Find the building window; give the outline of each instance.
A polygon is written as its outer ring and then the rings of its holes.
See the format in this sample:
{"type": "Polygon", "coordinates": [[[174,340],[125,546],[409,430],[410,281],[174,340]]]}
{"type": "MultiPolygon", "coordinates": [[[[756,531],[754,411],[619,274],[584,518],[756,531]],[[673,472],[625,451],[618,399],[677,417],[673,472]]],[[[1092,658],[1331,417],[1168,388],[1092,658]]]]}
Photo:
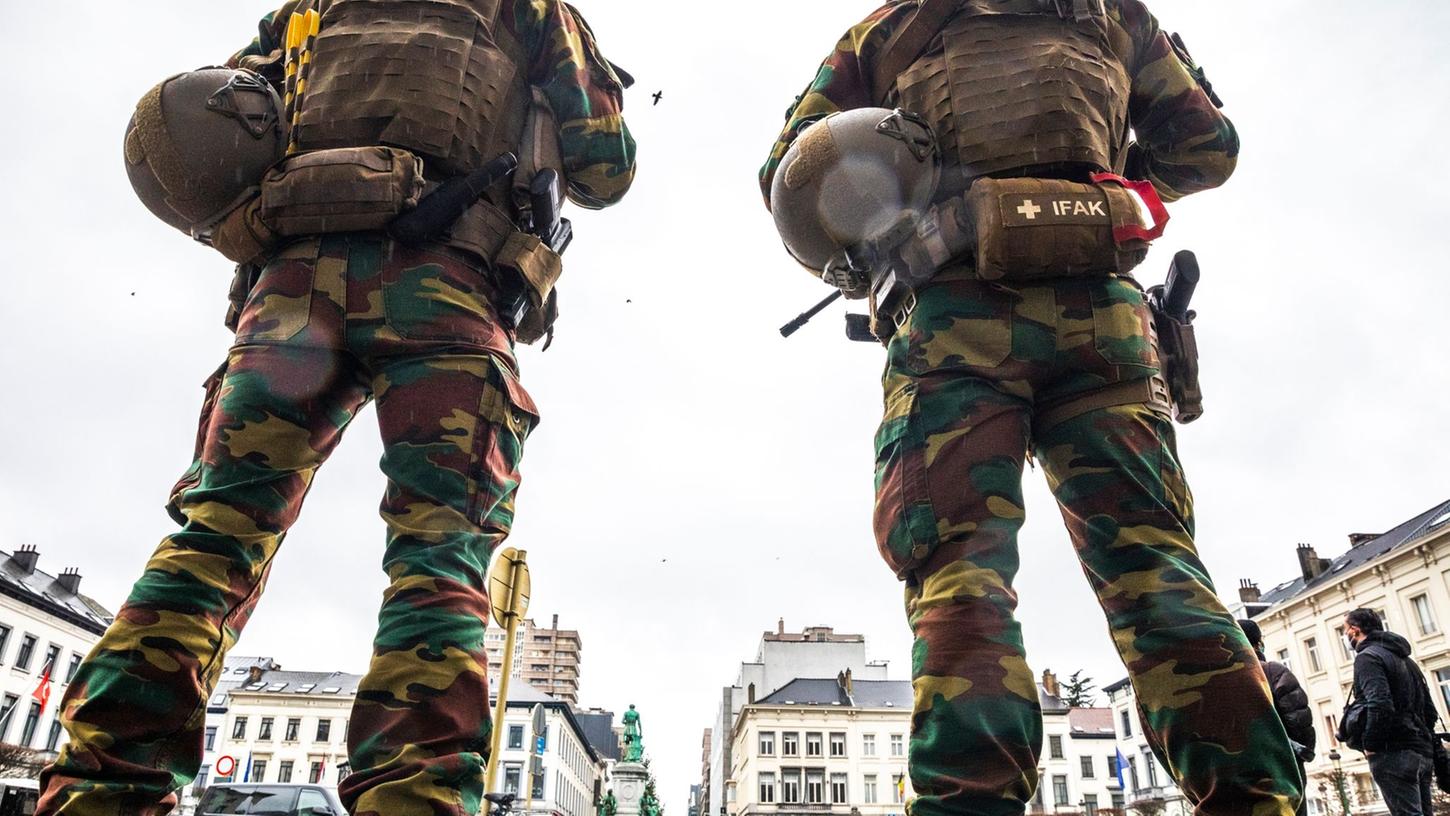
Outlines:
{"type": "Polygon", "coordinates": [[[199,769],[193,787],[193,795],[199,795],[206,788],[210,769],[210,765],[202,764],[199,769]]]}
{"type": "Polygon", "coordinates": [[[58,746],[62,730],[62,725],[58,713],[52,722],[47,739],[45,750],[52,752],[56,751],[58,746]]]}
{"type": "Polygon", "coordinates": [[[1085,816],[1097,816],[1098,797],[1094,794],[1085,794],[1083,802],[1085,816]]]}
{"type": "Polygon", "coordinates": [[[894,757],[904,756],[904,737],[900,734],[892,734],[890,737],[890,755],[894,757]]]}
{"type": "Polygon", "coordinates": [[[1429,635],[1438,631],[1438,627],[1434,619],[1430,603],[1427,595],[1422,594],[1411,598],[1411,604],[1415,614],[1417,624],[1422,635],[1429,635]]]}
{"type": "Polygon", "coordinates": [[[34,700],[31,705],[24,724],[19,744],[23,747],[30,748],[32,741],[40,716],[40,703],[34,700]]]}
{"type": "Polygon", "coordinates": [[[1112,808],[1120,812],[1125,810],[1125,798],[1123,794],[1119,792],[1115,792],[1111,794],[1112,808]]]}
{"type": "Polygon", "coordinates": [[[13,713],[15,708],[18,703],[18,696],[13,694],[6,694],[3,701],[3,705],[0,705],[0,742],[8,741],[8,729],[13,718],[13,713]]]}
{"type": "Polygon", "coordinates": [[[316,742],[326,743],[330,742],[330,737],[331,719],[319,719],[316,732],[316,742]]]}
{"type": "Polygon", "coordinates": [[[1062,737],[1058,735],[1051,735],[1049,738],[1049,754],[1051,759],[1064,759],[1062,737]]]}
{"type": "Polygon", "coordinates": [[[261,717],[259,725],[259,730],[258,739],[268,741],[273,740],[272,730],[274,719],[273,717],[261,717]]]}
{"type": "Polygon", "coordinates": [[[284,760],[279,763],[278,770],[278,783],[291,783],[294,764],[292,760],[284,760]]]}
{"type": "Polygon", "coordinates": [[[1120,716],[1121,723],[1122,737],[1132,737],[1132,732],[1130,712],[1126,709],[1123,709],[1120,716]]]}
{"type": "Polygon", "coordinates": [[[782,756],[799,756],[799,735],[795,732],[786,732],[782,734],[782,756]]]}
{"type": "Polygon", "coordinates": [[[1317,673],[1322,671],[1322,666],[1318,652],[1317,642],[1316,638],[1311,637],[1304,641],[1304,646],[1309,666],[1311,673],[1317,673]]]}
{"type": "Polygon", "coordinates": [[[11,633],[11,627],[4,625],[0,625],[0,662],[3,662],[4,653],[8,644],[8,640],[11,633]]]}
{"type": "Polygon", "coordinates": [[[1093,760],[1090,756],[1080,757],[1081,774],[1084,779],[1091,779],[1095,778],[1095,770],[1093,760]]]}
{"type": "Polygon", "coordinates": [[[285,728],[284,741],[289,742],[296,742],[298,739],[298,734],[300,727],[301,718],[289,718],[285,728]]]}
{"type": "Polygon", "coordinates": [[[824,804],[824,772],[820,770],[807,770],[806,775],[806,804],[824,804]]]}
{"type": "Polygon", "coordinates": [[[876,756],[876,734],[863,734],[863,755],[867,757],[872,757],[876,756]]]}
{"type": "Polygon", "coordinates": [[[775,802],[775,790],[776,782],[774,773],[761,773],[759,776],[759,800],[761,803],[768,804],[775,802]]]}
{"type": "Polygon", "coordinates": [[[42,665],[42,674],[54,674],[59,655],[61,651],[61,647],[53,643],[48,645],[45,659],[42,665]]]}
{"type": "Polygon", "coordinates": [[[310,764],[309,777],[309,783],[316,784],[322,781],[324,767],[321,761],[315,761],[310,764]]]}
{"type": "Polygon", "coordinates": [[[830,757],[846,757],[846,734],[842,732],[831,733],[829,738],[830,742],[830,757]]]}
{"type": "Polygon", "coordinates": [[[1115,781],[1119,773],[1118,760],[1117,754],[1106,756],[1108,773],[1108,777],[1115,781]]]}
{"type": "MultiPolygon", "coordinates": [[[[82,655],[79,653],[73,653],[69,662],[64,681],[67,685],[73,679],[82,661],[82,655]]],[[[3,650],[3,637],[0,637],[0,650],[3,650]]]]}
{"type": "Polygon", "coordinates": [[[252,764],[252,770],[249,776],[249,781],[254,782],[266,782],[265,778],[267,767],[267,760],[255,760],[252,764]]]}
{"type": "Polygon", "coordinates": [[[900,774],[894,774],[892,778],[892,792],[894,804],[900,804],[904,802],[905,798],[905,785],[904,776],[900,774]]]}
{"type": "Polygon", "coordinates": [[[1147,775],[1148,787],[1154,788],[1158,787],[1157,768],[1157,764],[1152,755],[1150,750],[1146,748],[1143,751],[1143,755],[1145,770],[1147,775]]]}
{"type": "Polygon", "coordinates": [[[772,756],[775,752],[775,732],[759,732],[759,755],[772,756]]]}
{"type": "Polygon", "coordinates": [[[1281,649],[1277,654],[1277,662],[1281,663],[1292,671],[1293,669],[1290,653],[1288,649],[1281,649]]]}
{"type": "Polygon", "coordinates": [[[247,716],[237,716],[234,721],[231,738],[235,740],[242,740],[246,738],[247,716]]]}
{"type": "Polygon", "coordinates": [[[798,804],[801,800],[801,773],[799,769],[782,769],[782,802],[788,804],[798,804]]]}
{"type": "Polygon", "coordinates": [[[1128,765],[1130,789],[1136,794],[1140,789],[1139,778],[1138,776],[1136,757],[1127,757],[1128,765]]]}
{"type": "Polygon", "coordinates": [[[29,672],[29,665],[33,654],[37,639],[34,635],[26,634],[23,638],[15,662],[15,667],[29,672]]]}
{"type": "Polygon", "coordinates": [[[516,764],[505,765],[504,776],[504,792],[511,793],[516,796],[521,793],[521,766],[516,764]]]}
{"type": "Polygon", "coordinates": [[[215,743],[217,731],[217,726],[207,726],[205,729],[204,744],[204,751],[215,751],[215,743]]]}
{"type": "Polygon", "coordinates": [[[822,757],[822,734],[817,732],[806,733],[806,757],[822,757]]]}
{"type": "Polygon", "coordinates": [[[830,776],[830,791],[832,804],[846,804],[848,800],[847,783],[847,774],[835,773],[830,776]]]}
{"type": "Polygon", "coordinates": [[[1335,747],[1339,745],[1337,738],[1337,727],[1335,717],[1331,714],[1325,714],[1324,719],[1326,729],[1331,745],[1335,747]]]}
{"type": "Polygon", "coordinates": [[[1054,804],[1059,807],[1068,805],[1069,801],[1068,784],[1068,778],[1064,775],[1053,775],[1052,781],[1054,800],[1054,804]]]}
{"type": "Polygon", "coordinates": [[[524,727],[521,725],[510,725],[508,730],[507,747],[510,749],[523,749],[524,727]]]}
{"type": "Polygon", "coordinates": [[[877,776],[873,774],[864,775],[863,781],[864,781],[863,796],[865,804],[875,804],[877,801],[877,776]]]}

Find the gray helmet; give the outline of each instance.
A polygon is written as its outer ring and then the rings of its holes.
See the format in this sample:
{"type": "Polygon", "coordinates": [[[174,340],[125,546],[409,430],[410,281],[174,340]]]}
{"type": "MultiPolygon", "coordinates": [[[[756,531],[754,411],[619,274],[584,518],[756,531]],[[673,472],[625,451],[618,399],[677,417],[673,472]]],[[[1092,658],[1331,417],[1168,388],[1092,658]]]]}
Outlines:
{"type": "Polygon", "coordinates": [[[930,206],[940,175],[940,157],[934,133],[920,117],[898,110],[863,108],[833,114],[808,127],[789,148],[774,176],[771,195],[773,216],[785,246],[801,264],[821,272],[839,251],[881,236],[906,217],[924,212],[930,206]]]}
{"type": "Polygon", "coordinates": [[[259,184],[265,170],[285,155],[286,141],[280,97],[265,79],[250,71],[211,67],[173,76],[154,87],[141,99],[127,127],[124,149],[128,177],[141,202],[162,221],[203,241],[211,226],[239,203],[259,184]]]}

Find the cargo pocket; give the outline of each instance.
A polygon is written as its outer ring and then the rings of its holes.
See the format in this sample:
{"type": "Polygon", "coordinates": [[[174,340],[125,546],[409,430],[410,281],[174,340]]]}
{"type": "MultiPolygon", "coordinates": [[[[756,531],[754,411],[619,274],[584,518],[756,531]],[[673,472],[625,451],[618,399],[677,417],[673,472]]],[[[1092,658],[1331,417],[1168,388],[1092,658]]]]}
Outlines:
{"type": "Polygon", "coordinates": [[[898,577],[904,578],[931,555],[939,542],[935,514],[927,488],[926,447],[915,384],[907,384],[888,398],[885,415],[875,438],[876,459],[875,474],[876,501],[873,522],[879,552],[898,577]]]}
{"type": "Polygon", "coordinates": [[[948,281],[925,287],[917,293],[918,304],[909,320],[911,344],[906,368],[919,373],[968,367],[991,369],[1002,365],[1012,355],[1014,314],[1020,295],[1008,288],[976,281],[948,281]]]}
{"type": "Polygon", "coordinates": [[[497,538],[489,544],[494,547],[512,529],[515,496],[520,482],[519,466],[525,441],[539,422],[539,412],[533,401],[506,364],[495,358],[478,406],[479,430],[475,433],[474,468],[468,517],[497,538]]]}
{"type": "Polygon", "coordinates": [[[187,520],[181,509],[183,493],[199,485],[203,453],[209,427],[217,406],[221,383],[229,366],[229,360],[223,363],[203,382],[204,398],[200,414],[194,448],[193,460],[190,466],[172,488],[166,507],[168,514],[179,524],[185,525],[187,520]]]}
{"type": "Polygon", "coordinates": [[[237,343],[278,343],[290,340],[306,328],[310,318],[312,295],[320,244],[319,239],[309,239],[294,243],[273,256],[262,269],[246,300],[237,324],[237,343]]]}
{"type": "Polygon", "coordinates": [[[1152,339],[1151,315],[1141,290],[1128,279],[1113,277],[1093,286],[1092,307],[1094,330],[1094,346],[1099,356],[1109,365],[1157,369],[1158,362],[1152,339]]]}

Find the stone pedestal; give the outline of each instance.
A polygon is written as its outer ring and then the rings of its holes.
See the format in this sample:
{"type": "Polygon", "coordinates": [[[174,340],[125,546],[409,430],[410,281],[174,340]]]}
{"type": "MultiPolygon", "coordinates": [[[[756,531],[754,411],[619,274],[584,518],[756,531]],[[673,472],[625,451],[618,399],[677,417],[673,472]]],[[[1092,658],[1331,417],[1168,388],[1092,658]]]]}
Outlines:
{"type": "Polygon", "coordinates": [[[637,816],[640,812],[640,804],[649,776],[648,770],[641,763],[621,762],[614,766],[611,785],[615,795],[617,804],[616,816],[637,816]]]}

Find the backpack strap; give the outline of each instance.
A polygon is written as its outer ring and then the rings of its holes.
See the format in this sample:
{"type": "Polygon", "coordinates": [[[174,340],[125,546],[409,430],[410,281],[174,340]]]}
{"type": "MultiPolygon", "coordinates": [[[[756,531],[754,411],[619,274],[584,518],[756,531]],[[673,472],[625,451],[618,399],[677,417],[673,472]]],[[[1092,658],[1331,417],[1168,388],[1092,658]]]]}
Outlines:
{"type": "Polygon", "coordinates": [[[945,23],[953,16],[960,6],[959,0],[914,0],[917,8],[899,29],[892,34],[877,56],[872,77],[872,96],[877,103],[883,103],[893,87],[897,77],[911,66],[925,51],[945,23]]]}

